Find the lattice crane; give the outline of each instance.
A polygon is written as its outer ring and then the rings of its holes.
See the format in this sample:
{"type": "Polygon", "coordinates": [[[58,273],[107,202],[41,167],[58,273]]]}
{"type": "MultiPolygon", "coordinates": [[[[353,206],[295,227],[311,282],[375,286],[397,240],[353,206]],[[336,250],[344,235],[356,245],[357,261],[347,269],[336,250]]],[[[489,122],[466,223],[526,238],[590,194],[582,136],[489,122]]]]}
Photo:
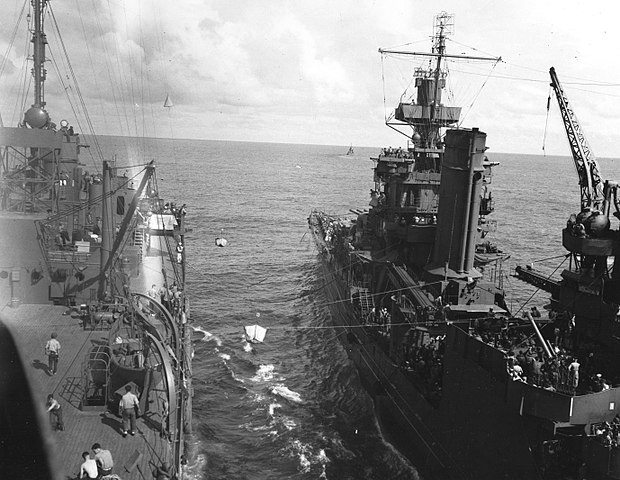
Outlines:
{"type": "Polygon", "coordinates": [[[554,90],[557,99],[570,146],[572,155],[578,175],[581,194],[581,211],[590,210],[603,211],[605,202],[605,196],[598,164],[594,155],[590,148],[576,116],[569,103],[568,99],[561,86],[553,66],[549,71],[551,79],[551,86],[554,90]]]}

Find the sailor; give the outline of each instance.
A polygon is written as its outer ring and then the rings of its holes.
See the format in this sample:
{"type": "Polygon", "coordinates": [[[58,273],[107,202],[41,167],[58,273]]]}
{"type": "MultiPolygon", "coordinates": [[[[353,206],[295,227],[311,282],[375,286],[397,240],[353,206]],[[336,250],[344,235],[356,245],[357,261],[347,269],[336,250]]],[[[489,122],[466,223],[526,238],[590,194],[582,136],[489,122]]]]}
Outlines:
{"type": "Polygon", "coordinates": [[[156,469],[153,473],[155,480],[163,480],[170,479],[172,475],[172,471],[170,466],[168,462],[163,462],[161,466],[156,468],[156,469]]]}
{"type": "Polygon", "coordinates": [[[184,247],[181,241],[180,240],[177,244],[176,248],[177,256],[177,263],[180,264],[183,262],[183,253],[184,247]]]}
{"type": "Polygon", "coordinates": [[[47,411],[49,412],[50,422],[53,430],[57,430],[64,431],[64,426],[61,406],[58,401],[54,398],[52,394],[49,394],[47,398],[47,411]]]}
{"type": "Polygon", "coordinates": [[[99,472],[100,477],[111,474],[114,464],[110,450],[102,449],[100,443],[96,443],[92,445],[92,449],[95,454],[95,460],[97,464],[99,472]]]}
{"type": "Polygon", "coordinates": [[[56,374],[60,349],[61,347],[60,343],[57,339],[57,335],[54,331],[51,335],[50,341],[49,339],[45,346],[45,352],[48,357],[48,373],[50,376],[56,374]]]}
{"type": "Polygon", "coordinates": [[[377,193],[377,191],[371,189],[370,191],[371,199],[369,206],[373,207],[377,207],[379,204],[379,199],[377,193]]]}
{"type": "Polygon", "coordinates": [[[579,369],[580,365],[575,357],[572,358],[572,363],[570,363],[569,368],[569,374],[570,384],[573,389],[576,389],[578,385],[579,381],[579,369]]]}
{"type": "Polygon", "coordinates": [[[81,465],[80,469],[80,473],[78,478],[97,479],[98,477],[98,470],[96,461],[90,457],[89,452],[83,452],[82,457],[84,461],[81,465]]]}
{"type": "Polygon", "coordinates": [[[132,436],[135,435],[136,417],[140,415],[140,408],[139,401],[136,395],[131,391],[132,389],[131,385],[126,385],[125,388],[126,393],[122,397],[119,403],[119,413],[122,417],[123,421],[123,429],[122,434],[126,438],[129,428],[129,432],[132,436]]]}

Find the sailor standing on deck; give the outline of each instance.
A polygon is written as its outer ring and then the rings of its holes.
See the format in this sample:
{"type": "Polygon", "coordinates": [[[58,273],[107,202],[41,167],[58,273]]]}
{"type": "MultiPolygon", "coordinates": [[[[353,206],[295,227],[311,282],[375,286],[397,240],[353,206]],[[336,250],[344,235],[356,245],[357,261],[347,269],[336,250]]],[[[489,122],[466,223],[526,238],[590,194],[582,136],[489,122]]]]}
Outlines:
{"type": "Polygon", "coordinates": [[[53,430],[57,430],[64,431],[64,425],[61,405],[59,403],[53,396],[53,394],[49,394],[46,401],[47,409],[48,413],[49,411],[50,423],[53,430]]]}
{"type": "Polygon", "coordinates": [[[132,387],[126,384],[125,388],[126,392],[122,397],[119,404],[119,413],[122,417],[123,421],[123,437],[127,437],[128,429],[130,427],[129,433],[133,436],[135,433],[136,413],[139,416],[140,412],[139,402],[137,396],[131,392],[132,387]]]}
{"type": "Polygon", "coordinates": [[[45,352],[48,357],[48,375],[55,375],[57,370],[58,359],[61,346],[57,339],[57,335],[54,331],[51,335],[51,339],[47,341],[45,348],[45,352]]]}

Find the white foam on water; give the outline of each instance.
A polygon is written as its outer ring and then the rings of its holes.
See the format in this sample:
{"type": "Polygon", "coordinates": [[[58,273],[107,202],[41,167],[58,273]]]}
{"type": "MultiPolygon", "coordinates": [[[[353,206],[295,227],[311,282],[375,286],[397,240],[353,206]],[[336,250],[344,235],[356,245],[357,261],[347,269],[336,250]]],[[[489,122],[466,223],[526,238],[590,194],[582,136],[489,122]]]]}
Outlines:
{"type": "Polygon", "coordinates": [[[375,426],[379,434],[382,444],[386,447],[393,453],[401,460],[403,466],[407,468],[407,469],[411,475],[410,477],[414,480],[421,480],[418,472],[415,468],[399,450],[387,440],[385,438],[377,417],[375,415],[374,420],[375,426]]]}
{"type": "Polygon", "coordinates": [[[253,351],[253,349],[250,343],[246,342],[244,342],[244,346],[243,348],[245,352],[249,353],[253,351]]]}
{"type": "Polygon", "coordinates": [[[291,390],[283,384],[279,384],[271,388],[271,392],[275,395],[280,396],[292,402],[297,403],[303,403],[301,396],[297,393],[291,390]]]}
{"type": "Polygon", "coordinates": [[[206,342],[214,341],[218,347],[221,347],[222,343],[220,339],[204,329],[198,326],[199,327],[191,327],[196,331],[204,333],[204,336],[201,341],[206,342]]]}
{"type": "Polygon", "coordinates": [[[232,358],[231,357],[229,354],[222,353],[219,353],[218,356],[223,359],[223,360],[228,361],[232,358]]]}
{"type": "Polygon", "coordinates": [[[297,428],[297,423],[291,418],[290,417],[282,416],[281,418],[280,416],[280,421],[285,428],[289,431],[293,430],[296,426],[297,428]]]}
{"type": "Polygon", "coordinates": [[[202,332],[204,335],[204,337],[202,339],[202,341],[209,341],[213,335],[209,332],[199,326],[195,327],[192,327],[194,331],[198,332],[202,332]]]}
{"type": "Polygon", "coordinates": [[[265,395],[264,395],[260,393],[253,393],[253,398],[252,400],[257,403],[263,403],[266,399],[265,395]]]}
{"type": "MultiPolygon", "coordinates": [[[[254,425],[250,422],[238,426],[241,429],[243,429],[247,431],[257,432],[266,431],[272,428],[272,426],[270,425],[254,425]]],[[[267,433],[270,435],[271,431],[267,433]]]]}
{"type": "Polygon", "coordinates": [[[206,455],[202,454],[198,454],[192,462],[182,467],[183,474],[183,478],[187,478],[189,480],[200,480],[204,478],[204,471],[206,467],[207,463],[207,459],[206,455]]]}
{"type": "Polygon", "coordinates": [[[231,369],[225,361],[224,363],[230,372],[231,373],[231,377],[236,381],[243,384],[245,383],[245,380],[237,376],[234,371],[231,369]]]}
{"type": "Polygon", "coordinates": [[[274,365],[270,364],[264,365],[260,364],[258,368],[255,376],[250,379],[255,382],[266,381],[271,381],[274,377],[274,365]]]}
{"type": "Polygon", "coordinates": [[[271,403],[269,406],[269,410],[268,408],[269,415],[273,417],[274,413],[276,408],[282,408],[281,404],[275,403],[271,403]]]}
{"type": "Polygon", "coordinates": [[[296,439],[290,443],[291,449],[293,454],[296,455],[299,462],[299,468],[302,473],[309,473],[311,468],[312,464],[309,458],[309,454],[311,456],[311,446],[303,443],[300,440],[296,439]]]}
{"type": "Polygon", "coordinates": [[[330,461],[326,454],[324,449],[320,449],[320,450],[317,456],[317,461],[321,464],[322,470],[320,475],[319,478],[323,479],[327,479],[326,469],[327,463],[331,462],[330,461]]]}

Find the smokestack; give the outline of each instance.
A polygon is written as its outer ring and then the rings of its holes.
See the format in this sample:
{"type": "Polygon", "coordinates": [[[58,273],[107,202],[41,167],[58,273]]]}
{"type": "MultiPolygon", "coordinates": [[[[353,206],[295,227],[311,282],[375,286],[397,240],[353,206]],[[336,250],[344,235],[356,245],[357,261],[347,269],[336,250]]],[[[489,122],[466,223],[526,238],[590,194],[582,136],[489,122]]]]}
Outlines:
{"type": "Polygon", "coordinates": [[[486,134],[475,128],[471,130],[448,130],[445,137],[445,151],[442,163],[440,193],[438,211],[438,223],[435,240],[432,268],[445,270],[444,266],[448,265],[448,276],[479,276],[473,267],[476,242],[478,238],[477,232],[481,195],[486,134]]]}

